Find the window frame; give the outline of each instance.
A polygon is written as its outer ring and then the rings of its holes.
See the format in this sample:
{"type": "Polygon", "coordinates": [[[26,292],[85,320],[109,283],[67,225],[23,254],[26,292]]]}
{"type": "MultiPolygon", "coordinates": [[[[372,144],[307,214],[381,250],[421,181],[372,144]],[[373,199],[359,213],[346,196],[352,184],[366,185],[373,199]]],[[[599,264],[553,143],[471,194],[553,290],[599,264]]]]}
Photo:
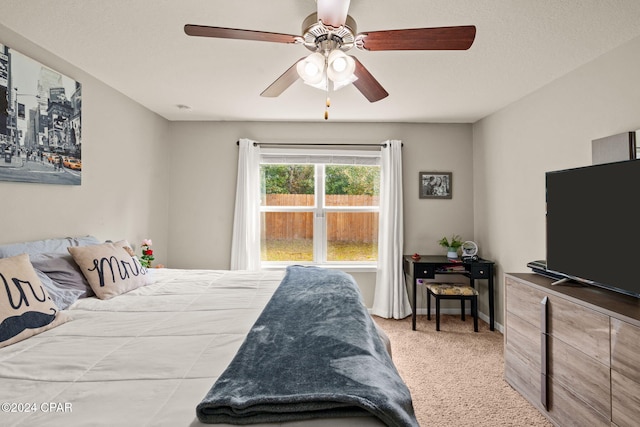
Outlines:
{"type": "Polygon", "coordinates": [[[313,216],[313,261],[271,261],[259,260],[262,269],[283,268],[290,265],[314,265],[329,268],[337,268],[347,271],[376,271],[378,263],[377,256],[375,261],[328,261],[327,221],[326,214],[336,212],[371,212],[380,213],[380,204],[373,206],[326,206],[325,193],[326,165],[380,166],[381,150],[354,151],[350,150],[338,150],[282,149],[272,149],[262,149],[259,167],[265,164],[314,164],[314,202],[312,206],[265,206],[260,202],[259,215],[263,215],[266,212],[311,212],[313,216]],[[353,159],[354,163],[339,159],[353,159]],[[329,162],[319,160],[331,158],[329,162]],[[278,157],[284,160],[281,162],[277,161],[278,157]],[[299,161],[304,158],[308,160],[305,162],[299,161]],[[265,161],[265,157],[271,160],[265,161]]]}

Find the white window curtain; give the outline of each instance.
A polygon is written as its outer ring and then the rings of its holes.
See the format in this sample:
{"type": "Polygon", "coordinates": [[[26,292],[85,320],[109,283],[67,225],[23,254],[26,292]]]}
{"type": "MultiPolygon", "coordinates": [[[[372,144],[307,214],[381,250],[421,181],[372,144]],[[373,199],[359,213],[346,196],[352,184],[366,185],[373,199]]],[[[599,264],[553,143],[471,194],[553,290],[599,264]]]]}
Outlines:
{"type": "Polygon", "coordinates": [[[260,266],[260,218],[259,214],[260,204],[260,147],[253,141],[246,139],[240,139],[239,144],[238,170],[234,219],[231,258],[231,270],[258,270],[260,266]]]}
{"type": "Polygon", "coordinates": [[[381,167],[381,180],[378,249],[378,266],[376,276],[376,283],[372,313],[383,318],[390,318],[401,319],[411,315],[411,310],[405,284],[402,265],[403,259],[403,203],[402,180],[402,142],[397,140],[390,140],[382,150],[381,167]]]}

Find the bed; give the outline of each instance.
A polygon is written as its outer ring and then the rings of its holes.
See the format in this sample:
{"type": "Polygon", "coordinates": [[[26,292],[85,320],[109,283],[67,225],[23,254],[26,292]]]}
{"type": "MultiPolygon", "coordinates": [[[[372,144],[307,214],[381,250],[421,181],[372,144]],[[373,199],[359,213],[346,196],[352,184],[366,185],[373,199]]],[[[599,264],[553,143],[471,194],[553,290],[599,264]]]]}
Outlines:
{"type": "MultiPolygon", "coordinates": [[[[281,374],[286,386],[263,384],[288,369],[276,369],[265,361],[258,365],[240,360],[264,355],[264,330],[282,322],[277,310],[296,306],[289,297],[292,292],[283,288],[291,271],[235,271],[160,269],[138,270],[127,264],[119,275],[130,276],[137,270],[143,283],[102,298],[100,287],[82,289],[59,283],[69,279],[61,266],[49,267],[64,258],[73,268],[82,266],[69,261],[69,247],[97,248],[106,244],[89,237],[30,242],[28,246],[10,245],[0,248],[0,275],[4,261],[28,255],[38,277],[63,308],[58,310],[56,324],[0,349],[0,426],[114,426],[201,426],[205,423],[304,426],[338,426],[417,425],[408,391],[393,368],[384,335],[380,330],[371,329],[367,337],[358,337],[356,347],[377,347],[374,358],[350,357],[349,367],[341,366],[342,377],[349,377],[348,370],[374,371],[366,365],[372,358],[379,376],[349,383],[376,383],[375,388],[384,390],[382,398],[400,399],[399,404],[385,401],[380,408],[369,408],[366,399],[363,413],[351,412],[352,401],[314,411],[314,406],[300,397],[304,392],[283,395],[298,404],[302,401],[304,413],[297,406],[283,418],[278,411],[236,418],[235,402],[252,411],[253,387],[245,397],[220,387],[221,377],[227,380],[238,374],[232,367],[249,365],[245,377],[258,373],[259,379],[249,377],[248,384],[268,390],[290,386],[292,375],[281,374]],[[230,405],[222,418],[214,414],[223,405],[230,405]],[[401,415],[389,418],[388,413],[397,410],[401,415]],[[277,303],[276,294],[289,295],[277,303]],[[265,368],[256,372],[256,366],[265,368]]],[[[324,292],[301,310],[309,316],[290,315],[291,321],[302,325],[300,317],[317,323],[301,326],[300,334],[313,328],[318,340],[327,335],[325,320],[335,309],[324,312],[314,307],[327,296],[324,292]],[[320,313],[315,321],[311,312],[320,313]]],[[[307,343],[294,360],[309,363],[312,371],[319,362],[312,357],[320,348],[311,348],[307,343]]],[[[120,250],[126,243],[109,243],[110,250],[120,250]]],[[[353,314],[343,318],[354,325],[353,314]]],[[[294,388],[302,382],[296,374],[294,388]]],[[[376,322],[366,320],[367,329],[376,322]]],[[[277,408],[289,402],[276,402],[277,408]]],[[[363,400],[356,395],[356,404],[363,400]]],[[[297,343],[303,340],[287,338],[297,343]]]]}

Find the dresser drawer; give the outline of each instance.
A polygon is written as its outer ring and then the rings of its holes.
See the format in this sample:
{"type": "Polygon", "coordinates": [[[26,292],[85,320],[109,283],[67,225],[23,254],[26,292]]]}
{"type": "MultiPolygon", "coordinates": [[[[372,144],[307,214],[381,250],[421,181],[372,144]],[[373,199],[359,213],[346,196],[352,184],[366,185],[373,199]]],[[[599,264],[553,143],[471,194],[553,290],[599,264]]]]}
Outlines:
{"type": "Polygon", "coordinates": [[[506,315],[505,348],[509,348],[518,358],[524,360],[526,364],[531,366],[539,374],[541,371],[541,333],[538,325],[533,325],[525,321],[512,312],[507,312],[506,315]]]}
{"type": "Polygon", "coordinates": [[[550,375],[556,383],[561,384],[589,406],[595,409],[604,417],[609,417],[611,412],[611,379],[610,368],[556,338],[550,338],[550,362],[549,367],[550,375]]]}
{"type": "Polygon", "coordinates": [[[545,294],[529,286],[520,283],[507,276],[505,281],[506,291],[506,310],[517,315],[517,316],[531,324],[536,326],[539,330],[541,322],[541,302],[544,298],[545,294]]]}
{"type": "Polygon", "coordinates": [[[550,382],[550,404],[548,413],[554,421],[554,424],[565,427],[571,426],[580,427],[588,426],[591,427],[611,427],[610,417],[604,416],[585,403],[573,393],[565,388],[551,377],[550,382]]]}
{"type": "Polygon", "coordinates": [[[541,376],[539,366],[534,366],[527,360],[521,359],[511,346],[507,344],[504,350],[504,380],[523,396],[539,410],[543,413],[545,410],[541,401],[541,376]]]}
{"type": "Polygon", "coordinates": [[[612,401],[612,421],[619,427],[636,426],[640,417],[640,328],[618,319],[611,318],[611,373],[612,401]]]}
{"type": "Polygon", "coordinates": [[[622,427],[631,426],[637,426],[640,415],[640,384],[615,371],[611,371],[612,397],[612,420],[616,425],[622,427]]]}
{"type": "Polygon", "coordinates": [[[611,318],[611,369],[623,374],[628,378],[636,382],[640,383],[640,328],[623,321],[611,318]]]}
{"type": "Polygon", "coordinates": [[[511,312],[506,312],[506,326],[505,331],[504,358],[505,380],[542,411],[544,410],[541,400],[541,336],[539,328],[523,320],[511,312]]]}
{"type": "Polygon", "coordinates": [[[608,367],[610,366],[610,335],[609,316],[564,299],[551,295],[549,299],[549,327],[548,332],[554,337],[582,352],[608,367]]]}

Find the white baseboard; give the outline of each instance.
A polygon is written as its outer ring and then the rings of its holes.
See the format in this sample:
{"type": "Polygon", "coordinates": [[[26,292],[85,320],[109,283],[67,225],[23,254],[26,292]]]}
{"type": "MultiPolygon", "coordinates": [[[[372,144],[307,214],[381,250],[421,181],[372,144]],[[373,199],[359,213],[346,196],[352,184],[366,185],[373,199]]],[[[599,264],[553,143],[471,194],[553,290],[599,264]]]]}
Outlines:
{"type": "MultiPolygon", "coordinates": [[[[441,308],[441,314],[448,314],[459,315],[461,310],[455,308],[441,308]]],[[[496,322],[494,322],[494,329],[500,332],[500,333],[504,333],[504,329],[503,325],[496,322]]],[[[479,314],[479,318],[484,321],[488,324],[489,322],[489,316],[484,313],[480,312],[479,314]]],[[[417,308],[417,315],[427,315],[427,308],[417,308]]],[[[464,313],[469,316],[471,315],[470,310],[468,310],[464,313]]],[[[431,310],[432,315],[435,315],[435,309],[431,310]]],[[[369,314],[371,314],[372,310],[371,308],[368,308],[369,314]]]]}
{"type": "MultiPolygon", "coordinates": [[[[441,314],[454,315],[460,315],[460,309],[454,308],[441,308],[441,314]]],[[[500,333],[504,333],[504,326],[494,321],[494,329],[500,332],[500,333]]],[[[489,320],[489,316],[482,312],[478,314],[479,318],[488,324],[490,319],[489,320]]],[[[428,313],[426,308],[417,308],[417,315],[427,315],[428,313]]],[[[465,311],[466,316],[471,316],[471,311],[469,309],[465,311]]],[[[431,312],[432,316],[435,315],[435,309],[432,309],[431,312]]]]}

